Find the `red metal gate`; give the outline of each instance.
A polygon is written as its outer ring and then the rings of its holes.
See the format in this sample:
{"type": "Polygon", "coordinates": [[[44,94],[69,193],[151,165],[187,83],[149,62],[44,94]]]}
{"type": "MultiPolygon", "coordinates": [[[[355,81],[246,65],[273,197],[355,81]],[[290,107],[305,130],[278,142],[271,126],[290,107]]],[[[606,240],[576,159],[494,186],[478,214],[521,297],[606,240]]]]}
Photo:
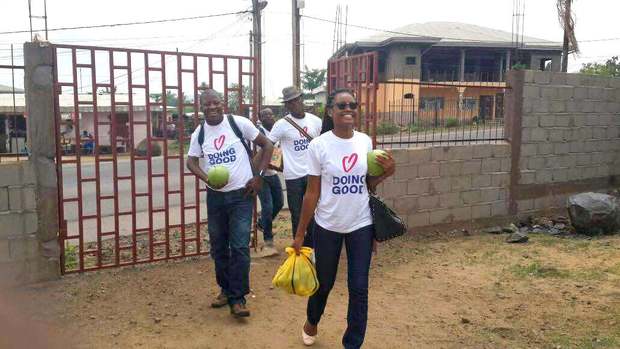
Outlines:
{"type": "Polygon", "coordinates": [[[347,88],[353,90],[357,97],[359,105],[359,118],[357,122],[359,129],[373,137],[373,143],[376,144],[376,137],[375,132],[376,128],[378,76],[378,56],[377,51],[328,60],[328,93],[340,88],[347,88]]]}
{"type": "Polygon", "coordinates": [[[210,86],[222,94],[227,111],[256,118],[254,60],[250,57],[66,45],[54,45],[55,67],[55,111],[57,126],[57,169],[59,181],[59,216],[61,228],[62,273],[78,272],[206,254],[204,227],[206,219],[205,188],[185,167],[185,157],[191,133],[199,123],[199,90],[210,86]]]}

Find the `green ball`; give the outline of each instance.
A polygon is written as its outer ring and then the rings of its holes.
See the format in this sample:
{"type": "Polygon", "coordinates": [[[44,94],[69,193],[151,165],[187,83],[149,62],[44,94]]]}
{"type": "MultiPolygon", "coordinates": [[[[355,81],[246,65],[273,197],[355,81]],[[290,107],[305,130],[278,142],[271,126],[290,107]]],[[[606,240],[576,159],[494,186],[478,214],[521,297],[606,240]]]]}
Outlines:
{"type": "Polygon", "coordinates": [[[379,149],[375,149],[367,154],[368,173],[369,175],[374,177],[382,175],[384,173],[384,169],[381,166],[376,160],[377,156],[387,156],[387,153],[384,151],[379,149]]]}
{"type": "Polygon", "coordinates": [[[209,186],[216,188],[221,188],[225,186],[228,182],[229,178],[229,171],[225,166],[221,165],[216,165],[211,167],[210,167],[207,173],[208,181],[209,186]]]}

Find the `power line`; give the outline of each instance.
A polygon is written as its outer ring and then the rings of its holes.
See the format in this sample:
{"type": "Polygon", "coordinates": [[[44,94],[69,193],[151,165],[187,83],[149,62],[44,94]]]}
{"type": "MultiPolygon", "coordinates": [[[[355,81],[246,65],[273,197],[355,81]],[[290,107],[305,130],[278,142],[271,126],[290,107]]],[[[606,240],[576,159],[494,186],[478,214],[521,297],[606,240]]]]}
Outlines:
{"type": "MultiPolygon", "coordinates": [[[[92,25],[69,27],[49,28],[48,31],[58,31],[73,30],[86,29],[105,28],[125,26],[138,25],[174,22],[192,20],[226,16],[232,15],[236,15],[250,13],[252,12],[249,10],[245,10],[241,11],[216,14],[187,17],[165,19],[144,21],[140,21],[108,24],[92,25]]],[[[16,31],[12,31],[0,32],[0,35],[13,34],[26,33],[30,33],[30,30],[20,30],[16,31]]],[[[39,31],[43,29],[41,29],[34,31],[39,31]]]]}

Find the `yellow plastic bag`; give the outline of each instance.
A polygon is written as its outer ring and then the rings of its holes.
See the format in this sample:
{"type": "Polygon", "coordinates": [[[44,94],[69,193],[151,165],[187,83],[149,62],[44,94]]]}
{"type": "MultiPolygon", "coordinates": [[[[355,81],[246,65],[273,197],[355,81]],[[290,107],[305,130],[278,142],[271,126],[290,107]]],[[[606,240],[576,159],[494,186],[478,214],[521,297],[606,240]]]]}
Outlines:
{"type": "Polygon", "coordinates": [[[319,284],[316,272],[314,265],[310,259],[313,253],[313,249],[308,247],[302,247],[300,250],[300,255],[296,255],[295,250],[291,247],[287,247],[285,250],[288,255],[288,257],[278,270],[272,281],[273,286],[280,288],[291,294],[295,294],[301,296],[311,296],[318,290],[319,284]]]}

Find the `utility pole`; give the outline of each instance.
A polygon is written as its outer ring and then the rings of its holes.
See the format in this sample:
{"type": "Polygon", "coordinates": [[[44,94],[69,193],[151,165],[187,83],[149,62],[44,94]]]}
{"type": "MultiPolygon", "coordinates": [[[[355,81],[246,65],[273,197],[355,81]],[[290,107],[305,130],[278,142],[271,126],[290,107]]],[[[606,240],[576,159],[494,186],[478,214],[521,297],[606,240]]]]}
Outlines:
{"type": "Polygon", "coordinates": [[[299,8],[303,6],[303,1],[292,0],[292,27],[293,39],[292,43],[293,53],[293,85],[299,88],[301,87],[300,76],[300,19],[299,8]]]}
{"type": "Polygon", "coordinates": [[[261,12],[267,5],[267,1],[252,0],[253,8],[253,32],[250,36],[253,44],[253,55],[255,59],[255,69],[254,69],[256,81],[256,94],[257,98],[256,105],[259,111],[262,105],[262,45],[261,22],[261,12]]]}
{"type": "Polygon", "coordinates": [[[571,8],[572,0],[565,0],[564,23],[564,32],[563,47],[562,72],[567,72],[568,66],[569,44],[569,35],[570,35],[569,31],[571,30],[570,26],[571,20],[571,8]]]}

